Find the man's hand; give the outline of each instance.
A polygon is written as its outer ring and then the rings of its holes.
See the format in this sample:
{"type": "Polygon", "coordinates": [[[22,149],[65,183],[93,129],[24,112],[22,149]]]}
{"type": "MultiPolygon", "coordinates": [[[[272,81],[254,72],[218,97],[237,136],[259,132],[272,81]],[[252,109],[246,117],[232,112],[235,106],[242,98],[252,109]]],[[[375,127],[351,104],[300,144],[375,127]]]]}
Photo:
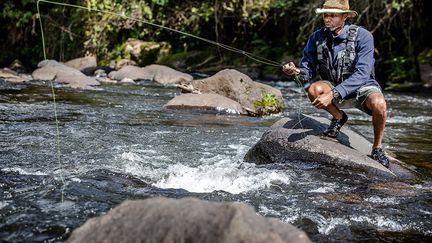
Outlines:
{"type": "Polygon", "coordinates": [[[300,74],[300,70],[297,68],[296,67],[294,63],[292,62],[288,62],[290,63],[285,64],[282,69],[283,69],[283,72],[290,76],[295,75],[296,75],[300,74]]]}
{"type": "Polygon", "coordinates": [[[322,94],[315,99],[311,104],[317,108],[322,109],[326,107],[331,104],[334,97],[333,96],[333,92],[332,91],[322,94]]]}

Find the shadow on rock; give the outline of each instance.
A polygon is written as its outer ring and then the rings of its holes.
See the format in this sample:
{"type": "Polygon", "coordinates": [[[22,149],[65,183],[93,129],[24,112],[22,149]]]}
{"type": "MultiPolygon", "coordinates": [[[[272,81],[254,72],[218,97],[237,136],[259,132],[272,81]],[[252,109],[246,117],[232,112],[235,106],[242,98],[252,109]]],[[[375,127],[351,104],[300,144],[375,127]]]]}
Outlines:
{"type": "Polygon", "coordinates": [[[265,132],[262,137],[246,154],[244,160],[250,162],[258,164],[281,163],[289,163],[293,161],[301,161],[321,164],[325,166],[331,166],[349,171],[357,171],[364,172],[368,175],[382,179],[410,179],[415,178],[413,174],[404,163],[390,156],[392,162],[389,170],[368,156],[371,150],[372,144],[359,134],[352,130],[346,125],[342,128],[341,133],[337,139],[323,138],[322,133],[330,122],[328,119],[309,116],[301,114],[296,114],[289,117],[281,119],[274,124],[269,131],[265,132]]]}

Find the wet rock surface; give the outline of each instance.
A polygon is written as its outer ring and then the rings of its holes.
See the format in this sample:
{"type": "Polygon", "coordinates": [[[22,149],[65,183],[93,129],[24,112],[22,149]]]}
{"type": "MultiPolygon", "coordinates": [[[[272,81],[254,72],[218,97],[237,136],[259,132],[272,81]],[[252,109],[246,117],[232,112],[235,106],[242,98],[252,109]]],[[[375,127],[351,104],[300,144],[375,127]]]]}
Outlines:
{"type": "Polygon", "coordinates": [[[1,79],[14,83],[23,83],[32,80],[32,76],[28,74],[22,74],[8,68],[2,68],[4,69],[0,69],[0,79],[1,79]]]}
{"type": "Polygon", "coordinates": [[[369,175],[389,179],[391,178],[408,179],[414,178],[414,175],[407,169],[401,166],[402,162],[391,157],[391,164],[389,170],[368,156],[372,146],[365,138],[351,130],[346,124],[343,128],[337,140],[333,139],[323,138],[322,133],[328,125],[330,121],[323,118],[317,118],[300,114],[301,115],[293,115],[288,118],[284,118],[275,123],[249,151],[245,156],[245,161],[259,164],[263,164],[294,161],[298,160],[303,161],[316,162],[324,165],[335,166],[336,168],[349,171],[358,169],[365,172],[369,175]]]}
{"type": "Polygon", "coordinates": [[[35,80],[44,80],[51,81],[53,80],[58,83],[64,84],[66,87],[84,89],[93,89],[92,85],[93,86],[97,86],[101,84],[93,77],[88,77],[80,71],[74,68],[65,65],[56,61],[52,60],[46,60],[39,63],[38,66],[39,68],[34,71],[32,75],[35,80]]]}
{"type": "Polygon", "coordinates": [[[209,110],[228,113],[233,114],[241,114],[245,115],[247,113],[239,103],[235,101],[220,95],[216,94],[184,94],[179,96],[178,96],[168,102],[165,107],[169,109],[183,109],[187,110],[191,109],[198,110],[209,110]]]}
{"type": "Polygon", "coordinates": [[[142,68],[135,66],[125,66],[118,71],[109,72],[108,76],[112,79],[119,80],[123,80],[124,78],[128,78],[134,80],[150,80],[165,85],[174,84],[186,81],[190,81],[194,78],[191,75],[177,71],[168,67],[161,65],[153,64],[142,68]]]}
{"type": "Polygon", "coordinates": [[[238,203],[223,203],[209,202],[191,198],[179,199],[153,198],[139,201],[125,201],[106,215],[88,220],[85,224],[73,232],[68,242],[191,242],[249,242],[253,243],[282,242],[311,242],[305,233],[289,224],[283,223],[277,219],[258,216],[251,207],[238,203]]]}

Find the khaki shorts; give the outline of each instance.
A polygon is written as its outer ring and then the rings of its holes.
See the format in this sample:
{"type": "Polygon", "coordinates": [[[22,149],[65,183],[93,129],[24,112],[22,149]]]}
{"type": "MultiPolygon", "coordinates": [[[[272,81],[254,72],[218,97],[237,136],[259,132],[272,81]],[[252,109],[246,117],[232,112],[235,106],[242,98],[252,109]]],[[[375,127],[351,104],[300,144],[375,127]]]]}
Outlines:
{"type": "MultiPolygon", "coordinates": [[[[369,95],[373,93],[378,93],[382,94],[382,91],[380,87],[373,85],[366,85],[368,86],[363,86],[358,89],[355,94],[355,96],[353,95],[349,95],[345,100],[336,98],[333,101],[334,104],[340,108],[356,108],[368,114],[368,115],[372,115],[372,111],[371,110],[367,108],[366,103],[365,103],[369,95]]],[[[333,83],[328,81],[321,81],[329,85],[332,89],[335,87],[333,83]]]]}

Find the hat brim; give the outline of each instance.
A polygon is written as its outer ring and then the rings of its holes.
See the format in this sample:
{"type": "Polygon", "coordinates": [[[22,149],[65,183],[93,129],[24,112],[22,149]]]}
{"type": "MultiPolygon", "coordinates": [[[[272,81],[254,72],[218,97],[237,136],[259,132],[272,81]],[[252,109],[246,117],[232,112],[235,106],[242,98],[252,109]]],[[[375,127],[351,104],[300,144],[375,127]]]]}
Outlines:
{"type": "Polygon", "coordinates": [[[355,17],[359,14],[356,11],[350,10],[332,9],[330,8],[318,8],[314,11],[318,14],[327,13],[346,13],[350,16],[348,17],[355,17]]]}

